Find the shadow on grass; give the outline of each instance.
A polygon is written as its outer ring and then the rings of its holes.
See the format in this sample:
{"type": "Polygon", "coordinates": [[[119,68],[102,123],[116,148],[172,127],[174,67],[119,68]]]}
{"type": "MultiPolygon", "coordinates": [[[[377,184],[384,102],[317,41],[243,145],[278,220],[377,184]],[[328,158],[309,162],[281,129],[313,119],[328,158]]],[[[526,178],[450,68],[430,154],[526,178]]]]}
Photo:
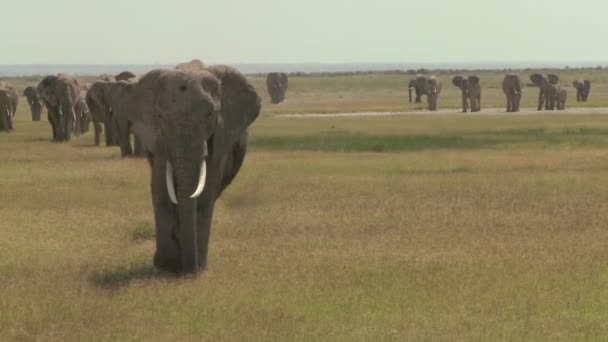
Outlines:
{"type": "Polygon", "coordinates": [[[252,137],[251,146],[257,149],[274,151],[295,150],[333,152],[377,152],[416,151],[436,149],[446,149],[465,150],[495,148],[502,146],[515,146],[519,144],[532,145],[543,147],[608,147],[608,129],[584,128],[567,128],[555,130],[549,130],[542,128],[514,130],[470,132],[430,135],[376,135],[354,132],[330,132],[307,136],[272,136],[252,137]]]}
{"type": "Polygon", "coordinates": [[[141,243],[147,241],[154,240],[155,236],[155,232],[153,227],[152,229],[152,224],[147,223],[143,223],[138,225],[137,225],[132,232],[131,237],[133,241],[137,243],[141,243]]]}
{"type": "Polygon", "coordinates": [[[157,271],[152,264],[150,259],[149,263],[134,264],[127,266],[120,266],[115,269],[99,271],[92,275],[90,279],[92,283],[98,287],[109,290],[116,290],[128,286],[132,281],[155,279],[166,279],[175,278],[175,276],[157,271]]]}

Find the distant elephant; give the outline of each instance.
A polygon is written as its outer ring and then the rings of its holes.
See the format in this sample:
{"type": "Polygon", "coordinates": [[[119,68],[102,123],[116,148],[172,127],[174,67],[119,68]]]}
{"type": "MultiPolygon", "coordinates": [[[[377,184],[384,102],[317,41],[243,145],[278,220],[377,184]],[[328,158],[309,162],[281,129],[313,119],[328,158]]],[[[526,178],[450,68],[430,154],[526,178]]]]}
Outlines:
{"type": "Polygon", "coordinates": [[[126,81],[131,79],[136,78],[136,75],[128,71],[124,71],[118,74],[119,75],[114,76],[115,81],[126,81]]]}
{"type": "Polygon", "coordinates": [[[557,96],[558,88],[559,77],[553,74],[545,75],[538,74],[534,74],[530,76],[531,81],[540,89],[539,92],[538,109],[539,111],[544,109],[548,110],[552,110],[556,109],[557,96]]]}
{"type": "Polygon", "coordinates": [[[558,86],[556,93],[556,109],[559,110],[565,110],[565,106],[567,98],[567,91],[566,87],[558,86]]]}
{"type": "Polygon", "coordinates": [[[481,86],[479,82],[481,80],[476,76],[470,76],[466,78],[459,76],[455,76],[452,81],[455,86],[461,89],[463,108],[463,112],[467,112],[470,106],[471,112],[476,112],[480,111],[481,86]]]}
{"type": "Polygon", "coordinates": [[[102,132],[102,123],[106,142],[106,146],[118,146],[118,136],[116,132],[116,123],[113,117],[111,108],[107,102],[106,95],[112,82],[104,81],[99,81],[91,85],[85,96],[85,100],[90,112],[90,116],[93,123],[95,134],[94,142],[98,147],[100,144],[100,136],[102,132]]]}
{"type": "Polygon", "coordinates": [[[15,88],[6,82],[0,81],[0,131],[12,131],[14,128],[13,123],[13,119],[15,115],[17,109],[18,101],[18,96],[15,88]]]}
{"type": "Polygon", "coordinates": [[[239,172],[245,157],[247,141],[247,127],[259,116],[261,100],[254,88],[240,72],[228,66],[212,66],[203,71],[154,70],[141,77],[137,83],[120,85],[125,95],[121,110],[127,113],[135,131],[142,139],[151,169],[151,189],[156,229],[156,249],[153,262],[157,268],[171,272],[196,273],[206,268],[211,225],[215,202],[239,172]]]}
{"type": "Polygon", "coordinates": [[[88,132],[91,120],[91,114],[85,100],[86,94],[87,93],[83,93],[78,99],[74,107],[76,117],[79,117],[80,126],[74,126],[74,131],[78,130],[80,135],[88,132]]]}
{"type": "Polygon", "coordinates": [[[502,88],[507,100],[507,112],[520,112],[520,106],[521,98],[524,92],[524,87],[519,75],[515,74],[507,74],[504,78],[502,85],[502,88]]]}
{"type": "Polygon", "coordinates": [[[56,76],[47,76],[37,85],[37,90],[43,102],[47,109],[49,122],[52,128],[53,141],[69,141],[71,137],[72,126],[80,127],[80,117],[76,116],[74,107],[80,96],[81,90],[78,81],[74,78],[67,75],[60,74],[56,76]]]}
{"type": "Polygon", "coordinates": [[[288,74],[284,73],[273,72],[268,74],[266,80],[267,90],[271,98],[271,104],[277,104],[284,102],[286,92],[288,87],[288,74]]]}
{"type": "Polygon", "coordinates": [[[204,69],[205,65],[201,60],[197,59],[190,60],[192,61],[177,64],[174,70],[193,71],[199,71],[204,69]]]}
{"type": "Polygon", "coordinates": [[[40,121],[41,117],[42,109],[42,102],[37,92],[35,87],[29,86],[24,89],[24,94],[30,107],[32,116],[32,121],[40,121]]]}
{"type": "Polygon", "coordinates": [[[415,84],[414,89],[420,89],[421,92],[420,95],[426,95],[428,103],[428,109],[431,111],[437,111],[437,104],[439,95],[442,89],[442,84],[440,80],[435,76],[430,76],[418,75],[415,79],[415,84]]]}
{"type": "Polygon", "coordinates": [[[416,77],[415,79],[411,79],[408,84],[409,99],[409,103],[412,103],[412,90],[416,91],[415,92],[415,103],[421,103],[421,96],[423,95],[424,89],[422,85],[418,83],[416,77]]]}
{"type": "Polygon", "coordinates": [[[588,97],[591,87],[591,82],[588,80],[577,80],[573,82],[573,86],[576,88],[577,92],[577,102],[587,102],[588,97]]]}

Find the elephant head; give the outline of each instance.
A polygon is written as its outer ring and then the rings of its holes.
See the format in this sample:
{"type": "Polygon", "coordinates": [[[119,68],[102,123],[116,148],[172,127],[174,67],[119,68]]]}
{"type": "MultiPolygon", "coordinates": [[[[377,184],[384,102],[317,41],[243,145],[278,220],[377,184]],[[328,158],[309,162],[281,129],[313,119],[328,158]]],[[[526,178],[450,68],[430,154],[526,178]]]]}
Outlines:
{"type": "Polygon", "coordinates": [[[274,72],[267,75],[267,80],[266,80],[268,92],[271,98],[271,104],[277,104],[283,102],[288,86],[288,77],[286,73],[278,73],[274,72]]]}
{"type": "Polygon", "coordinates": [[[152,193],[155,215],[157,246],[154,262],[158,268],[175,272],[195,273],[205,268],[212,215],[215,201],[236,175],[244,158],[248,127],[259,115],[260,99],[252,85],[235,69],[225,66],[212,66],[202,71],[156,70],[147,73],[136,83],[123,85],[122,92],[125,99],[122,104],[137,135],[142,139],[152,171],[152,193]]]}
{"type": "Polygon", "coordinates": [[[35,88],[31,86],[27,86],[24,91],[24,94],[30,107],[32,116],[32,121],[40,121],[42,109],[42,103],[40,98],[35,88]]]}
{"type": "Polygon", "coordinates": [[[44,104],[47,108],[49,121],[52,127],[53,141],[69,141],[71,132],[73,126],[80,127],[80,118],[76,116],[74,107],[80,95],[81,91],[80,85],[76,79],[67,75],[60,74],[56,76],[52,75],[46,77],[40,82],[36,88],[44,104]]]}
{"type": "Polygon", "coordinates": [[[503,80],[502,87],[507,100],[507,112],[517,112],[520,110],[520,106],[521,98],[524,92],[523,82],[521,80],[520,76],[516,74],[506,74],[503,80]]]}

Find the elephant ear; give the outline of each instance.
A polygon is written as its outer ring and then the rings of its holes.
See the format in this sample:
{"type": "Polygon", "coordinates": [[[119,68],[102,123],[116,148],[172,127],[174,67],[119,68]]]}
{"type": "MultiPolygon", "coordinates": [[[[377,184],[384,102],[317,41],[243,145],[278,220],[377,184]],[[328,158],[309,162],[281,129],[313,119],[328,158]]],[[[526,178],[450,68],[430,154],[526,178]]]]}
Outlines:
{"type": "Polygon", "coordinates": [[[210,67],[207,70],[218,78],[221,84],[221,103],[220,120],[216,134],[216,138],[217,144],[214,148],[216,152],[223,154],[231,150],[233,145],[241,138],[250,124],[258,117],[261,107],[261,100],[254,88],[241,73],[232,67],[219,65],[210,67]]]}
{"type": "Polygon", "coordinates": [[[578,88],[580,83],[578,80],[574,80],[576,81],[572,81],[574,82],[572,83],[573,87],[578,88]]]}
{"type": "Polygon", "coordinates": [[[33,97],[35,95],[35,91],[33,87],[30,86],[26,88],[25,87],[24,94],[27,97],[33,97]]]}
{"type": "Polygon", "coordinates": [[[557,75],[553,74],[548,74],[547,77],[550,83],[553,84],[558,84],[559,82],[559,77],[557,75]]]}
{"type": "Polygon", "coordinates": [[[460,88],[462,86],[463,78],[464,77],[459,76],[455,76],[452,80],[452,82],[455,86],[460,88]]]}
{"type": "Polygon", "coordinates": [[[478,85],[480,80],[479,77],[475,76],[469,76],[468,78],[470,83],[474,86],[478,85]]]}
{"type": "Polygon", "coordinates": [[[533,82],[535,86],[540,87],[542,86],[543,82],[544,76],[540,74],[534,74],[530,76],[531,81],[533,82]]]}

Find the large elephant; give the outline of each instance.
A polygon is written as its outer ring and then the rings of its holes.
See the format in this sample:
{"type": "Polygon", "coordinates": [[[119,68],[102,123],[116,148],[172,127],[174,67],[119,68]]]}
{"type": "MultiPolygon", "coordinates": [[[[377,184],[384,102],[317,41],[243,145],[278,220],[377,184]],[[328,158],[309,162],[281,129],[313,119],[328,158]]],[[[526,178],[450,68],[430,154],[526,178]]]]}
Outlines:
{"type": "Polygon", "coordinates": [[[32,116],[32,121],[40,121],[41,117],[42,109],[42,102],[36,88],[32,86],[27,86],[24,91],[24,94],[30,107],[32,116]]]}
{"type": "Polygon", "coordinates": [[[118,137],[116,133],[116,124],[112,114],[111,108],[106,100],[106,94],[108,91],[111,82],[105,81],[99,81],[92,84],[86,94],[85,99],[90,112],[91,119],[93,123],[95,134],[94,142],[98,147],[100,144],[100,136],[102,132],[102,123],[106,142],[106,146],[118,146],[118,137]]]}
{"type": "Polygon", "coordinates": [[[557,96],[559,88],[558,84],[559,80],[558,76],[553,74],[545,75],[538,74],[534,74],[530,76],[531,81],[539,88],[539,92],[538,109],[539,111],[544,109],[549,110],[555,110],[557,102],[557,96]]]}
{"type": "Polygon", "coordinates": [[[588,96],[590,92],[591,86],[591,82],[588,80],[574,80],[573,85],[577,91],[577,102],[587,102],[588,96]]]}
{"type": "MultiPolygon", "coordinates": [[[[76,115],[74,107],[80,97],[81,89],[77,80],[71,76],[60,74],[56,76],[53,75],[45,77],[37,86],[37,90],[48,112],[48,119],[52,127],[53,141],[69,141],[71,137],[72,126],[80,127],[80,117],[76,115]]],[[[77,130],[77,135],[79,135],[79,130],[77,130]]]]}
{"type": "Polygon", "coordinates": [[[524,92],[524,88],[523,83],[519,75],[515,74],[506,74],[503,80],[502,88],[507,100],[507,104],[506,108],[507,112],[519,112],[521,99],[524,92]]]}
{"type": "Polygon", "coordinates": [[[13,119],[15,115],[17,109],[18,101],[18,96],[15,88],[10,85],[6,82],[0,81],[0,131],[10,131],[14,129],[13,124],[13,119]]]}
{"type": "Polygon", "coordinates": [[[274,72],[268,74],[266,80],[267,90],[271,98],[271,104],[277,104],[284,102],[286,92],[288,87],[288,75],[285,73],[274,72]]]}
{"type": "Polygon", "coordinates": [[[144,75],[136,84],[121,84],[125,96],[121,110],[127,113],[135,131],[142,139],[151,169],[151,190],[156,230],[156,249],[153,262],[157,268],[171,272],[196,273],[206,268],[211,224],[216,200],[236,176],[244,160],[247,141],[247,128],[259,115],[261,101],[253,86],[235,69],[225,66],[212,66],[203,71],[155,70],[144,75]]]}
{"type": "Polygon", "coordinates": [[[467,78],[459,76],[455,76],[452,80],[453,84],[457,87],[461,89],[463,108],[463,112],[467,112],[470,107],[471,112],[476,112],[480,111],[481,87],[479,81],[481,80],[476,76],[470,76],[467,78]]]}
{"type": "Polygon", "coordinates": [[[416,91],[416,102],[421,102],[421,95],[427,95],[428,109],[431,111],[436,111],[437,109],[438,97],[441,92],[442,88],[442,83],[436,76],[432,76],[418,75],[409,85],[410,99],[411,101],[411,91],[414,90],[416,91]]]}

